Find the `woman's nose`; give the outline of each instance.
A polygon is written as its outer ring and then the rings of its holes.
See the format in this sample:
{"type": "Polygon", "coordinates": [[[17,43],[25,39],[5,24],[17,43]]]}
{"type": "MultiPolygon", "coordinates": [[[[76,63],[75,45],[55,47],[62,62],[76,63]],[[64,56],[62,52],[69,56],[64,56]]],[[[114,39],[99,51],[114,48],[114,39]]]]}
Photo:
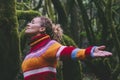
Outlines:
{"type": "Polygon", "coordinates": [[[27,26],[30,26],[31,24],[32,23],[28,23],[27,26]]]}
{"type": "Polygon", "coordinates": [[[26,24],[29,26],[31,23],[26,24]]]}

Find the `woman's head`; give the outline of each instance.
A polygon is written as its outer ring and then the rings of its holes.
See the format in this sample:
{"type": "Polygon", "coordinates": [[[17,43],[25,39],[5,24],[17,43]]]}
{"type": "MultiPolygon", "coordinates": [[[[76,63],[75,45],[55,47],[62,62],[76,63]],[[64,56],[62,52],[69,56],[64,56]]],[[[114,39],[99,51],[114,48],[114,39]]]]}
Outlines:
{"type": "Polygon", "coordinates": [[[57,41],[61,39],[63,31],[62,30],[59,24],[56,24],[56,25],[52,23],[52,22],[49,18],[42,16],[41,17],[37,17],[33,18],[31,22],[27,24],[27,26],[25,32],[25,33],[31,36],[39,35],[42,34],[46,34],[50,35],[51,38],[57,40],[57,41]]]}

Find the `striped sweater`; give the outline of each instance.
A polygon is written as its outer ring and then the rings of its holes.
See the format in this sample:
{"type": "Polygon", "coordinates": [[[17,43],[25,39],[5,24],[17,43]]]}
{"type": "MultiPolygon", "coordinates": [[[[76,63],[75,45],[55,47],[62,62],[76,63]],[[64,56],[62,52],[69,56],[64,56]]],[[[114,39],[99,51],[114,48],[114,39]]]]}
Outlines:
{"type": "Polygon", "coordinates": [[[57,42],[58,41],[52,40],[50,39],[49,35],[45,34],[42,35],[33,37],[31,40],[30,46],[31,46],[30,52],[25,58],[22,64],[22,68],[24,77],[24,80],[56,80],[56,70],[57,60],[65,60],[74,59],[72,60],[78,59],[82,59],[80,60],[87,58],[85,57],[90,56],[90,53],[93,47],[89,47],[85,49],[80,49],[75,47],[69,46],[64,46],[57,42]]]}

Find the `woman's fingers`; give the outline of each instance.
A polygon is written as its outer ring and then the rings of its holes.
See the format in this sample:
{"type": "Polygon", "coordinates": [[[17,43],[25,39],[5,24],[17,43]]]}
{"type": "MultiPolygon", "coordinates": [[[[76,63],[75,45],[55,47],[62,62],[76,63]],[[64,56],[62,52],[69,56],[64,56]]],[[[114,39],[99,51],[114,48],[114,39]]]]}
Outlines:
{"type": "Polygon", "coordinates": [[[100,47],[99,45],[98,50],[103,50],[107,47],[103,45],[101,46],[100,47]]]}
{"type": "Polygon", "coordinates": [[[99,51],[94,53],[94,57],[103,57],[112,56],[112,53],[107,51],[99,51]]]}

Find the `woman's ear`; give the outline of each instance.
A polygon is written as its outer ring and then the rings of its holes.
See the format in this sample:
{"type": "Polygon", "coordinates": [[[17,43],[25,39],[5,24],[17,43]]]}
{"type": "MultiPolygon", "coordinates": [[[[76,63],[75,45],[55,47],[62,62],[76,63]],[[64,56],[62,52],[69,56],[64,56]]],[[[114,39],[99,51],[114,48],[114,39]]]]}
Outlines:
{"type": "Polygon", "coordinates": [[[45,32],[46,28],[44,27],[40,27],[39,30],[41,32],[45,32]]]}

